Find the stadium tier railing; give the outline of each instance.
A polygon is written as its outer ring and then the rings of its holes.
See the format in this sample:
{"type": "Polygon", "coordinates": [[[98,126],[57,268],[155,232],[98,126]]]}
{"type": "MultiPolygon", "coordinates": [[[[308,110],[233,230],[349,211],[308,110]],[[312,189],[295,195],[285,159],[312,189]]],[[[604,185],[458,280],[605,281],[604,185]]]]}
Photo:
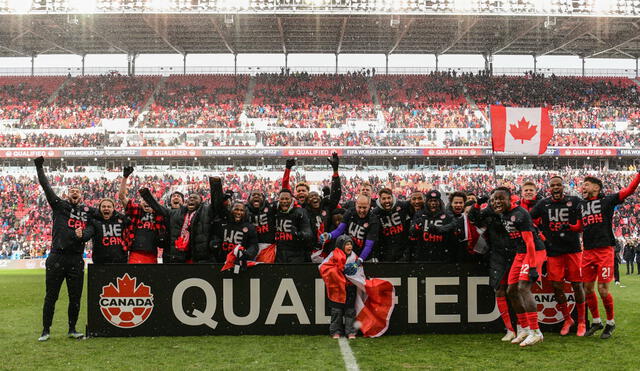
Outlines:
{"type": "MultiPolygon", "coordinates": [[[[251,75],[263,73],[282,73],[283,66],[186,66],[186,70],[183,66],[154,66],[152,67],[136,67],[135,75],[166,75],[193,74],[247,74],[251,75]]],[[[437,71],[454,71],[458,73],[477,73],[484,70],[480,67],[442,67],[436,70],[435,66],[415,67],[395,67],[375,66],[371,67],[353,66],[339,66],[337,70],[338,74],[345,74],[349,72],[360,72],[375,69],[375,74],[427,74],[437,71]]],[[[76,76],[83,74],[83,69],[79,67],[34,67],[33,72],[31,67],[0,67],[0,76],[28,76],[32,75],[39,76],[69,75],[76,76]]],[[[584,69],[584,76],[607,77],[627,77],[634,78],[638,75],[636,70],[632,68],[625,69],[606,68],[602,69],[584,69]]],[[[84,67],[84,75],[97,75],[113,73],[119,73],[124,75],[128,73],[126,66],[107,66],[103,67],[84,67]]],[[[583,76],[583,70],[579,68],[537,68],[535,72],[547,75],[554,74],[560,76],[583,76]]],[[[337,72],[335,66],[311,66],[299,67],[289,66],[289,73],[300,72],[306,72],[312,74],[329,74],[337,72]]],[[[493,75],[511,75],[518,76],[533,71],[533,67],[497,67],[493,69],[493,75]]]]}

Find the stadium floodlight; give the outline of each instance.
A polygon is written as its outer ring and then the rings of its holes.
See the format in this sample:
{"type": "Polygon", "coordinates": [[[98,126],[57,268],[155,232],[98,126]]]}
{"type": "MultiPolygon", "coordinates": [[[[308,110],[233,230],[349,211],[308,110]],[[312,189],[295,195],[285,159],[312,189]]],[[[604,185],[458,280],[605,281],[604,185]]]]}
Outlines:
{"type": "Polygon", "coordinates": [[[16,13],[25,13],[29,12],[32,8],[32,4],[33,5],[31,0],[7,0],[7,7],[9,11],[16,13]]]}

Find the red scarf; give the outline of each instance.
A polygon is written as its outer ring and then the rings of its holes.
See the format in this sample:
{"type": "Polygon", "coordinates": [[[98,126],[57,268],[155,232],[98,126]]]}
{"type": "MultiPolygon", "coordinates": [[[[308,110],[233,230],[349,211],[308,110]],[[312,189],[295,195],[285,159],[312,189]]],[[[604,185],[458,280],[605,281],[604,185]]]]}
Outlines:
{"type": "Polygon", "coordinates": [[[190,234],[189,229],[193,217],[196,211],[189,213],[188,212],[185,216],[182,228],[181,229],[180,237],[175,241],[175,246],[178,251],[188,251],[189,247],[190,234]]]}

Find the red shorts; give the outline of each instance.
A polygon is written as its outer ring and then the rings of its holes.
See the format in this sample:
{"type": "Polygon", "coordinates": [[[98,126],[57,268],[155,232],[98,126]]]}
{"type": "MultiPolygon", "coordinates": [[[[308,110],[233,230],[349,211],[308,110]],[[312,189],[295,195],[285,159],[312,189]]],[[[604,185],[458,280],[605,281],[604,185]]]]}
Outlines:
{"type": "Polygon", "coordinates": [[[582,260],[582,277],[583,282],[595,282],[596,280],[601,283],[611,282],[613,280],[614,266],[614,247],[605,247],[603,248],[599,248],[588,250],[584,250],[582,260]]]}
{"type": "Polygon", "coordinates": [[[150,252],[130,251],[128,263],[131,264],[157,264],[157,252],[150,252]]]}
{"type": "Polygon", "coordinates": [[[556,256],[547,256],[547,270],[548,274],[547,278],[551,281],[561,282],[566,279],[570,282],[582,282],[582,252],[577,252],[575,253],[569,253],[556,256]]]}
{"type": "MultiPolygon", "coordinates": [[[[507,283],[510,285],[518,283],[520,281],[530,281],[529,276],[529,264],[525,263],[525,261],[527,254],[525,253],[517,253],[514,259],[513,263],[509,272],[508,279],[507,283]]],[[[540,276],[539,279],[541,278],[542,272],[542,268],[543,264],[546,259],[546,250],[538,250],[535,252],[536,258],[536,267],[538,272],[540,276]]]]}

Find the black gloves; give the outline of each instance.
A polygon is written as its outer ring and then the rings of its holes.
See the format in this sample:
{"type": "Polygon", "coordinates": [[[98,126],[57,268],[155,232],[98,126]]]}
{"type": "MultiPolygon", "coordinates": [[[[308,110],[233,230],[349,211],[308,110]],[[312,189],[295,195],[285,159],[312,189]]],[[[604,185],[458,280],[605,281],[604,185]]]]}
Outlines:
{"type": "Polygon", "coordinates": [[[339,163],[339,158],[337,153],[335,152],[333,152],[332,157],[328,158],[327,159],[331,166],[334,172],[336,172],[338,171],[339,163]]]}
{"type": "Polygon", "coordinates": [[[45,157],[41,156],[34,159],[34,163],[37,168],[42,168],[44,163],[44,158],[45,157]]]}
{"type": "Polygon", "coordinates": [[[485,195],[486,196],[480,196],[482,197],[478,198],[477,203],[480,205],[487,203],[489,201],[489,197],[485,195]]]}
{"type": "Polygon", "coordinates": [[[466,207],[471,206],[472,206],[476,204],[476,201],[474,200],[469,200],[467,201],[466,202],[464,206],[466,207]]]}
{"type": "Polygon", "coordinates": [[[569,231],[571,230],[571,226],[568,224],[562,224],[560,227],[560,231],[569,231]]]}
{"type": "Polygon", "coordinates": [[[141,188],[139,191],[139,193],[144,200],[145,196],[151,196],[151,193],[149,189],[147,188],[141,188]]]}
{"type": "Polygon", "coordinates": [[[292,158],[286,160],[286,168],[288,169],[292,169],[293,165],[294,167],[296,163],[296,160],[292,158]]]}
{"type": "Polygon", "coordinates": [[[539,276],[539,274],[536,267],[531,267],[529,271],[529,277],[532,282],[536,282],[538,280],[539,276]]]}
{"type": "Polygon", "coordinates": [[[123,177],[127,178],[129,176],[133,173],[134,169],[132,166],[125,166],[123,169],[123,177]]]}

